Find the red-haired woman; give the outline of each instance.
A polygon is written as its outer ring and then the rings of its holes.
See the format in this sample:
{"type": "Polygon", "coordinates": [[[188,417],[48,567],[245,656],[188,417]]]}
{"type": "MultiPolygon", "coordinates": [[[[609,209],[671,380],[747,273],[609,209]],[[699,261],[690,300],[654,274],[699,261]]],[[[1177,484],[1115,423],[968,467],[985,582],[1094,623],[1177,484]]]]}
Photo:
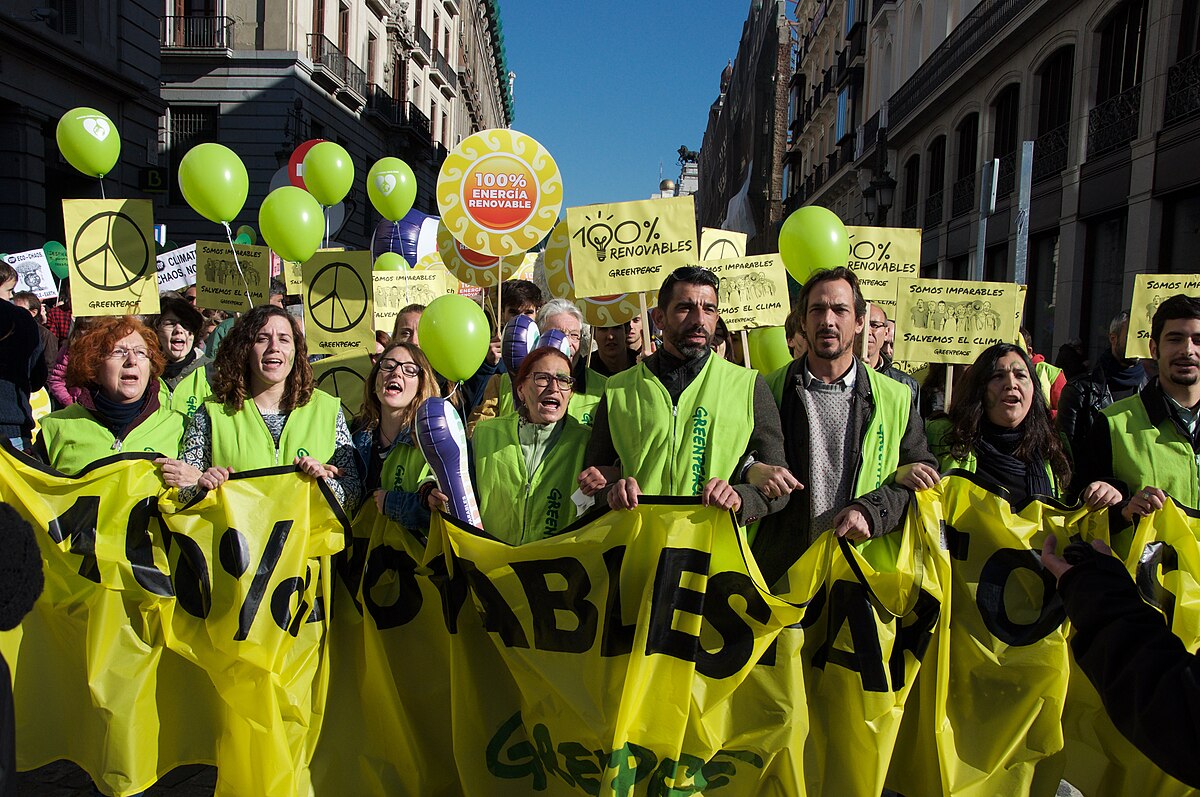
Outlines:
{"type": "Polygon", "coordinates": [[[122,452],[155,452],[166,458],[177,457],[186,421],[184,416],[160,404],[158,380],[166,362],[160,350],[156,333],[132,316],[95,318],[84,332],[73,341],[66,376],[67,385],[81,390],[77,403],[43,417],[36,451],[52,467],[69,475],[77,474],[96,460],[122,452]]]}
{"type": "Polygon", "coordinates": [[[188,426],[181,449],[178,478],[164,465],[164,476],[171,486],[216,489],[234,472],[294,464],[313,478],[325,478],[342,505],[352,511],[362,494],[351,437],[338,399],[315,388],[304,338],[296,320],[281,307],[266,305],[253,309],[240,318],[222,342],[213,365],[213,396],[198,409],[188,426]]]}

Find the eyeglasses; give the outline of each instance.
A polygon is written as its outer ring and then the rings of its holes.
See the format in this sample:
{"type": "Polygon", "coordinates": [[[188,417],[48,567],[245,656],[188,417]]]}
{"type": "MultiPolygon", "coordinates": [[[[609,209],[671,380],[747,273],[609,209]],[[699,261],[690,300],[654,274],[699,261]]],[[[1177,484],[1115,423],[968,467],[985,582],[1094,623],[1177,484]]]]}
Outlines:
{"type": "Polygon", "coordinates": [[[405,377],[414,378],[421,376],[421,369],[415,364],[411,362],[402,362],[389,358],[379,362],[380,370],[385,373],[391,373],[398,369],[405,377]]]}
{"type": "Polygon", "coordinates": [[[553,381],[559,389],[566,391],[571,390],[576,380],[574,377],[564,374],[552,374],[545,372],[536,372],[530,375],[531,381],[539,388],[545,389],[549,387],[553,381]]]}
{"type": "Polygon", "coordinates": [[[886,328],[888,325],[886,321],[881,322],[879,321],[870,321],[870,328],[875,330],[882,329],[886,328]]]}
{"type": "Polygon", "coordinates": [[[575,332],[562,329],[559,329],[555,331],[561,332],[565,337],[569,339],[577,342],[581,340],[581,332],[575,332]]]}
{"type": "Polygon", "coordinates": [[[126,360],[131,354],[139,361],[146,361],[149,357],[148,349],[142,348],[129,349],[121,347],[116,347],[108,354],[108,359],[119,360],[126,360]]]}

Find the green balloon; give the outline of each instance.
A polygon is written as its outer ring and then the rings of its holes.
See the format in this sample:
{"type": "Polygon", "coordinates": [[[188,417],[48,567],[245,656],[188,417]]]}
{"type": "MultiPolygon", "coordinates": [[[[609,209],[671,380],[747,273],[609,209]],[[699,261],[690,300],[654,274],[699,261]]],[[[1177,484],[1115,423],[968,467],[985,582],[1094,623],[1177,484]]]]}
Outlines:
{"type": "Polygon", "coordinates": [[[235,232],[238,237],[244,236],[248,239],[249,245],[257,244],[257,233],[251,225],[240,225],[235,232]]]}
{"type": "Polygon", "coordinates": [[[784,329],[780,326],[747,330],[751,366],[765,376],[789,364],[792,359],[784,329]]]}
{"type": "Polygon", "coordinates": [[[303,176],[308,192],[324,206],[331,206],[339,204],[349,191],[354,181],[354,165],[346,150],[335,142],[323,141],[310,148],[303,161],[303,176]]]}
{"type": "Polygon", "coordinates": [[[400,254],[393,252],[384,252],[375,260],[374,267],[374,271],[405,271],[409,270],[409,265],[406,259],[400,254]]]}
{"type": "Polygon", "coordinates": [[[252,239],[249,235],[243,234],[238,234],[233,240],[235,244],[244,245],[248,246],[254,243],[252,239]]]}
{"type": "Polygon", "coordinates": [[[56,130],[56,139],[60,150],[69,163],[80,172],[93,177],[102,177],[110,172],[119,158],[121,145],[120,138],[115,125],[106,115],[92,108],[78,107],[66,112],[59,120],[56,130]]]}
{"type": "Polygon", "coordinates": [[[795,280],[803,285],[812,273],[818,270],[844,266],[848,263],[850,249],[848,236],[844,223],[831,211],[821,206],[806,206],[796,210],[784,221],[779,234],[779,252],[787,270],[795,280]]]}
{"type": "Polygon", "coordinates": [[[320,246],[324,232],[324,219],[322,209],[314,197],[302,189],[290,185],[275,189],[264,200],[259,212],[259,226],[264,242],[285,260],[300,262],[308,260],[320,246]]]}
{"type": "Polygon", "coordinates": [[[198,214],[211,221],[226,224],[234,220],[245,204],[248,192],[248,177],[246,169],[239,156],[229,148],[215,143],[203,143],[194,147],[185,154],[180,162],[178,172],[178,183],[186,201],[198,214]]]}
{"type": "Polygon", "coordinates": [[[57,241],[48,241],[44,244],[43,249],[51,271],[54,275],[60,279],[66,278],[68,273],[67,256],[67,251],[64,245],[57,241]]]}
{"type": "Polygon", "coordinates": [[[486,316],[480,306],[467,297],[451,293],[434,299],[421,315],[418,327],[418,335],[423,351],[436,371],[451,381],[463,382],[475,374],[487,354],[490,344],[490,331],[486,316]]]}
{"type": "Polygon", "coordinates": [[[379,160],[371,168],[368,174],[367,191],[370,200],[382,217],[396,223],[411,210],[416,199],[417,189],[417,180],[411,168],[403,161],[394,157],[387,157],[379,160]]]}

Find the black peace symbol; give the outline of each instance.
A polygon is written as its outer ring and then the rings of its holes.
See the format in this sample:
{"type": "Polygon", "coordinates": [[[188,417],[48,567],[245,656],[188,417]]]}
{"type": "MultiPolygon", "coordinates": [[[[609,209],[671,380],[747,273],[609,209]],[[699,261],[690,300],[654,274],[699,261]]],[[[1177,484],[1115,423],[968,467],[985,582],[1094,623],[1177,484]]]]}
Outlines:
{"type": "Polygon", "coordinates": [[[366,315],[368,294],[366,285],[356,270],[345,262],[332,262],[319,270],[313,278],[308,290],[307,301],[310,315],[317,326],[330,333],[344,332],[356,326],[366,315]],[[360,303],[357,314],[352,316],[346,305],[347,300],[360,303]]]}
{"type": "Polygon", "coordinates": [[[72,253],[77,272],[81,279],[99,290],[110,291],[121,290],[144,278],[150,265],[150,246],[144,233],[134,219],[120,211],[105,211],[93,215],[78,228],[72,243],[72,253]],[[104,224],[104,243],[90,251],[81,251],[81,244],[89,231],[99,224],[104,224]]]}
{"type": "Polygon", "coordinates": [[[736,246],[733,241],[727,238],[719,238],[712,241],[705,250],[702,255],[702,260],[720,260],[738,257],[739,253],[736,246]]]}
{"type": "Polygon", "coordinates": [[[325,392],[338,398],[341,403],[344,414],[349,417],[355,415],[363,397],[363,385],[366,378],[352,368],[345,366],[336,366],[322,373],[317,380],[317,387],[325,392]]]}

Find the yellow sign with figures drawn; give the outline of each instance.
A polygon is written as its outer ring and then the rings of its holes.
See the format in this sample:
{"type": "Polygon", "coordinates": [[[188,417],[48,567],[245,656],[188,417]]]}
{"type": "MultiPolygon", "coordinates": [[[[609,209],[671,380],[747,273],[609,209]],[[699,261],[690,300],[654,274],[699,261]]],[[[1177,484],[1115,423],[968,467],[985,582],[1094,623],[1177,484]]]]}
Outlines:
{"type": "Polygon", "coordinates": [[[691,195],[673,198],[567,208],[575,289],[578,296],[586,297],[657,290],[670,272],[678,267],[696,263],[698,251],[695,223],[694,199],[691,195]]]}
{"type": "Polygon", "coordinates": [[[420,259],[415,267],[396,271],[373,271],[374,317],[375,329],[390,332],[393,328],[396,317],[404,307],[415,304],[427,305],[441,295],[457,293],[460,283],[447,271],[435,252],[420,259]]]}
{"type": "Polygon", "coordinates": [[[471,250],[455,238],[442,220],[438,223],[437,236],[437,254],[446,269],[461,282],[482,288],[493,288],[499,283],[498,275],[502,267],[504,281],[513,279],[524,262],[524,255],[516,254],[509,257],[499,257],[471,250]]]}
{"type": "Polygon", "coordinates": [[[236,244],[232,250],[228,243],[199,241],[196,245],[197,291],[197,303],[198,307],[235,312],[246,312],[252,307],[268,304],[270,283],[270,249],[265,246],[252,246],[236,244]]]}
{"type": "Polygon", "coordinates": [[[317,388],[339,399],[344,414],[348,422],[359,415],[364,401],[364,385],[372,367],[370,354],[362,352],[347,352],[318,360],[312,364],[313,376],[317,388]]]}
{"type": "Polygon", "coordinates": [[[1125,357],[1130,358],[1150,358],[1149,343],[1153,316],[1162,302],[1174,295],[1179,294],[1200,298],[1200,275],[1166,274],[1135,274],[1125,357]]]}
{"type": "Polygon", "coordinates": [[[950,280],[921,280],[902,278],[898,282],[897,327],[895,342],[895,359],[900,361],[963,364],[973,363],[980,353],[993,344],[1012,341],[1017,333],[1016,314],[1020,299],[1019,286],[1015,284],[950,280]]]}
{"type": "Polygon", "coordinates": [[[553,229],[562,207],[563,186],[558,167],[550,153],[532,137],[510,129],[489,129],[469,136],[450,152],[440,170],[436,187],[437,201],[442,220],[454,237],[470,250],[493,256],[513,256],[532,249],[553,229]]]}
{"type": "Polygon", "coordinates": [[[350,251],[346,252],[319,252],[303,264],[304,289],[302,293],[304,304],[305,335],[310,353],[338,354],[348,352],[373,352],[375,339],[374,329],[372,260],[370,251],[350,251]]]}
{"type": "Polygon", "coordinates": [[[701,229],[700,242],[700,255],[702,260],[725,260],[745,256],[748,237],[745,233],[705,227],[701,229]]]}
{"type": "MultiPolygon", "coordinates": [[[[576,295],[571,263],[570,234],[568,223],[564,221],[557,225],[547,241],[543,262],[547,284],[553,297],[572,301],[580,308],[586,322],[595,326],[606,327],[627,323],[640,314],[640,301],[638,295],[629,293],[581,298],[576,295]]],[[[657,290],[647,295],[647,305],[652,306],[657,300],[657,290]]]]}
{"type": "Polygon", "coordinates": [[[157,280],[157,266],[154,247],[152,203],[148,200],[63,200],[63,211],[73,312],[80,316],[139,314],[157,314],[160,308],[157,280]]]}
{"type": "Polygon", "coordinates": [[[789,309],[787,274],[779,254],[771,254],[702,262],[702,267],[711,271],[720,279],[719,304],[721,317],[730,331],[784,325],[789,309]]]}
{"type": "Polygon", "coordinates": [[[898,285],[901,278],[918,279],[920,274],[921,230],[916,228],[864,227],[847,226],[850,248],[848,266],[858,277],[864,300],[882,307],[890,319],[895,320],[898,285]]]}

